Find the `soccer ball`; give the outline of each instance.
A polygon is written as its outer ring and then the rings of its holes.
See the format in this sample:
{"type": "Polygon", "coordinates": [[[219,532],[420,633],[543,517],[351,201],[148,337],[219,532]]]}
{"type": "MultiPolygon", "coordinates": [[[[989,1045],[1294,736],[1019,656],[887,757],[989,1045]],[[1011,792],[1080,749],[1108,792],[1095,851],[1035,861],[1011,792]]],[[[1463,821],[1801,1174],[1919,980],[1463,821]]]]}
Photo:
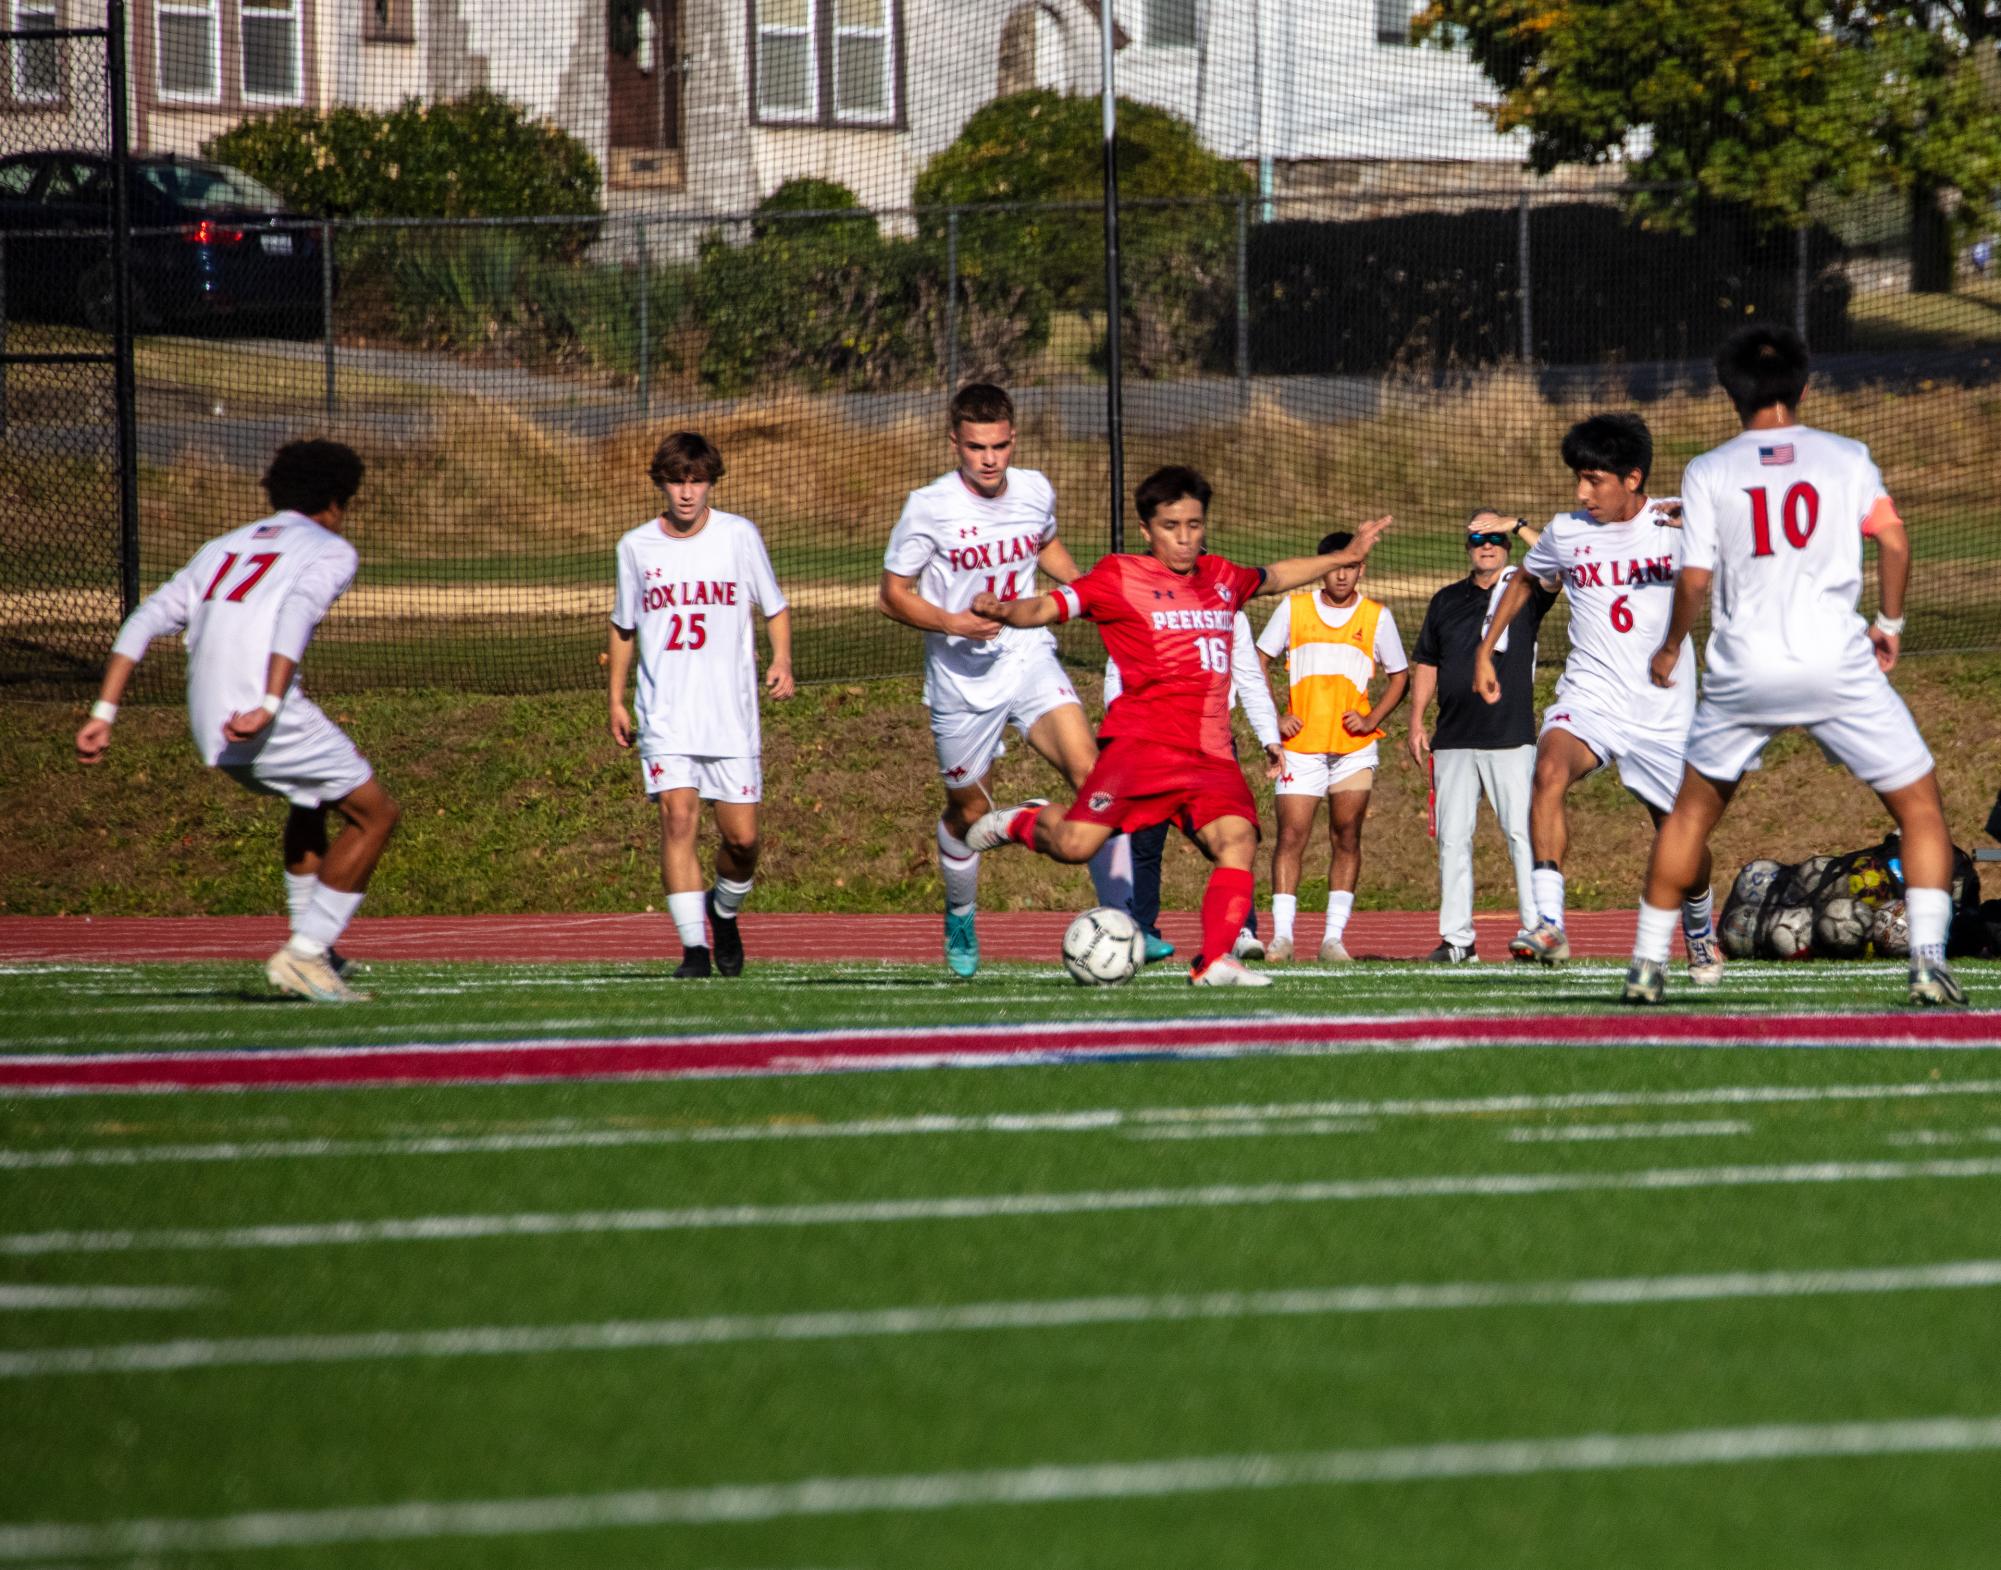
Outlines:
{"type": "Polygon", "coordinates": [[[1830,855],[1815,855],[1797,865],[1793,870],[1795,878],[1809,900],[1816,897],[1822,892],[1823,885],[1829,882],[1838,858],[1830,855]]]}
{"type": "Polygon", "coordinates": [[[1743,902],[1728,905],[1719,926],[1719,940],[1727,956],[1737,959],[1755,958],[1757,946],[1756,939],[1761,907],[1754,903],[1743,902]]]}
{"type": "Polygon", "coordinates": [[[1760,858],[1747,863],[1737,874],[1728,898],[1729,903],[1748,903],[1755,907],[1778,880],[1785,869],[1780,863],[1770,858],[1760,858]]]}
{"type": "Polygon", "coordinates": [[[1809,906],[1788,906],[1775,911],[1764,928],[1763,943],[1765,950],[1771,958],[1782,960],[1808,959],[1812,957],[1814,913],[1809,906]]]}
{"type": "Polygon", "coordinates": [[[1829,958],[1859,958],[1868,947],[1874,925],[1874,910],[1861,899],[1838,895],[1827,900],[1819,907],[1815,917],[1812,944],[1815,952],[1829,958]]]}
{"type": "Polygon", "coordinates": [[[1854,866],[1848,877],[1848,891],[1854,898],[1873,908],[1887,902],[1894,895],[1889,870],[1872,856],[1867,856],[1854,866]]]}
{"type": "Polygon", "coordinates": [[[1062,955],[1065,968],[1080,985],[1094,986],[1116,985],[1129,981],[1144,966],[1145,936],[1129,914],[1105,906],[1081,912],[1070,924],[1063,939],[1062,955]]]}
{"type": "Polygon", "coordinates": [[[1887,957],[1907,957],[1909,952],[1909,936],[1905,901],[1896,900],[1880,907],[1875,913],[1872,938],[1877,955],[1887,957]]]}

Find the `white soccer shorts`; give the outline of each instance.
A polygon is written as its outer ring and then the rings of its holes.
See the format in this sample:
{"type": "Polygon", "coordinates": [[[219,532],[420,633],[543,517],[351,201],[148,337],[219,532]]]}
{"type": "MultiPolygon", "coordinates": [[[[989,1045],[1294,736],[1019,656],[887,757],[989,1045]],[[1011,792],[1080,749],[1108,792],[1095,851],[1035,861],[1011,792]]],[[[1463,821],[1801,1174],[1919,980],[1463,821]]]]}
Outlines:
{"type": "Polygon", "coordinates": [[[1352,753],[1297,753],[1287,750],[1283,753],[1285,770],[1274,784],[1274,794],[1319,797],[1332,793],[1373,788],[1373,774],[1379,766],[1379,744],[1373,742],[1352,753]]]}
{"type": "Polygon", "coordinates": [[[701,799],[755,804],[762,801],[761,756],[739,757],[711,757],[665,753],[641,755],[642,784],[649,798],[670,790],[694,788],[701,799]]]}
{"type": "Polygon", "coordinates": [[[1067,704],[1082,706],[1074,687],[1053,650],[1042,650],[1010,660],[1018,667],[1012,692],[1005,701],[983,710],[931,710],[931,723],[940,776],[953,789],[980,781],[1004,752],[1003,735],[1011,723],[1023,736],[1045,715],[1067,704]]]}
{"type": "Polygon", "coordinates": [[[247,789],[284,798],[295,807],[310,809],[345,798],[372,778],[372,768],[345,733],[310,699],[296,692],[289,696],[262,736],[248,744],[226,745],[215,766],[247,789]]]}
{"type": "Polygon", "coordinates": [[[1908,708],[1881,670],[1871,666],[1834,673],[1818,714],[1761,714],[1743,703],[1722,704],[1704,693],[1688,738],[1686,762],[1707,778],[1729,783],[1754,766],[1771,736],[1796,724],[1807,730],[1829,759],[1843,766],[1877,793],[1893,792],[1924,777],[1935,768],[1934,760],[1908,708]]]}
{"type": "Polygon", "coordinates": [[[1616,762],[1622,784],[1641,800],[1665,813],[1672,809],[1682,781],[1685,751],[1684,738],[1679,734],[1640,727],[1593,704],[1563,699],[1552,703],[1544,716],[1540,734],[1563,730],[1581,740],[1600,759],[1599,769],[1616,762]]]}

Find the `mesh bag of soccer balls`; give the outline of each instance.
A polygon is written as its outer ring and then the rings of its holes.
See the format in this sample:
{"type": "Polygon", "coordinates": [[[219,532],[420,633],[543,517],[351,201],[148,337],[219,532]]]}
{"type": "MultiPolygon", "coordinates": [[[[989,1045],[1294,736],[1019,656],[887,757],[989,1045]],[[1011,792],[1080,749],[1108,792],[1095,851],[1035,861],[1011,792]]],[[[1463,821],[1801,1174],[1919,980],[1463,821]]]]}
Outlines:
{"type": "MultiPolygon", "coordinates": [[[[1880,845],[1842,855],[1820,855],[1791,866],[1767,858],[1748,862],[1737,874],[1719,922],[1719,938],[1726,955],[1740,959],[1834,959],[1909,956],[1909,938],[1898,842],[1894,834],[1880,845]]],[[[1951,893],[1955,909],[1948,939],[1948,954],[1974,956],[2001,953],[2001,899],[1981,904],[1978,872],[1968,852],[1955,847],[1951,893]]]]}

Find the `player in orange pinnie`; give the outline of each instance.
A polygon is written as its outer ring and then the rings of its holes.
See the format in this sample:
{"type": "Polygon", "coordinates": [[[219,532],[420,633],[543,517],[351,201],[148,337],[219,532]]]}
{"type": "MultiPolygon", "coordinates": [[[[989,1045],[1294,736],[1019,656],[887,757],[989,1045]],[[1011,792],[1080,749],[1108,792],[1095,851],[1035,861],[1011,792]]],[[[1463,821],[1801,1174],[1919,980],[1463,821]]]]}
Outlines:
{"type": "Polygon", "coordinates": [[[1209,484],[1193,469],[1170,465],[1147,476],[1134,495],[1149,553],[1109,555],[1079,578],[1049,594],[1005,602],[986,594],[974,600],[973,613],[1021,627],[1045,626],[1083,615],[1097,623],[1124,685],[1100,729],[1101,756],[1070,807],[1033,803],[991,811],[972,826],[966,842],[980,852],[1018,842],[1068,864],[1087,861],[1112,833],[1172,820],[1193,839],[1214,865],[1202,904],[1203,943],[1190,972],[1194,985],[1269,985],[1230,955],[1253,896],[1252,864],[1259,836],[1256,808],[1234,752],[1230,728],[1231,644],[1235,614],[1250,596],[1290,592],[1365,557],[1391,520],[1379,518],[1357,526],[1351,545],[1329,554],[1248,568],[1205,553],[1209,484]]]}

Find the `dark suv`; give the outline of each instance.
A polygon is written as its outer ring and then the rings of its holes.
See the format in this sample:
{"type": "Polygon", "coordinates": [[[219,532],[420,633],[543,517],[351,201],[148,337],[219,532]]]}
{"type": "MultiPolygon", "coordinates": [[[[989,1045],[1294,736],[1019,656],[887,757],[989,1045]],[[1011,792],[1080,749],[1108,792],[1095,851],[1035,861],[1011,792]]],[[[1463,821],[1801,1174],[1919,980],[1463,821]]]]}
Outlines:
{"type": "MultiPolygon", "coordinates": [[[[245,173],[228,165],[167,155],[144,155],[129,159],[128,187],[132,242],[134,327],[189,326],[235,317],[283,318],[295,327],[317,324],[322,295],[320,231],[313,223],[287,211],[278,197],[245,173]]],[[[102,331],[111,327],[110,160],[101,154],[51,149],[0,158],[0,233],[6,244],[0,308],[7,316],[82,321],[102,331]]]]}

